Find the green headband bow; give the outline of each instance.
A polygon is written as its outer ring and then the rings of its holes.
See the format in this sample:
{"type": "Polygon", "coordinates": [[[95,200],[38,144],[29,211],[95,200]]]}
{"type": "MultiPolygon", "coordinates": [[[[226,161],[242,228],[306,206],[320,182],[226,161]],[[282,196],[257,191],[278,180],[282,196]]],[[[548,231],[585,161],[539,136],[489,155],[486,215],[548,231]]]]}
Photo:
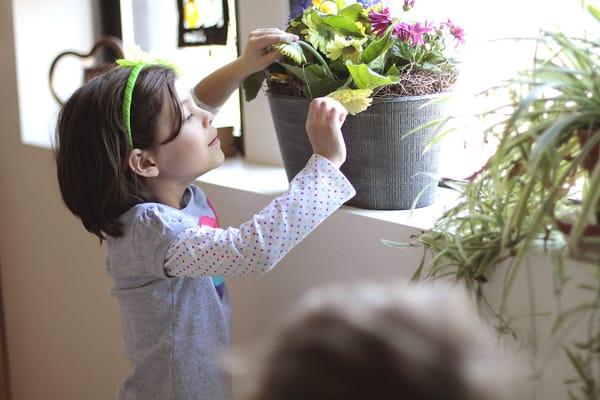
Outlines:
{"type": "Polygon", "coordinates": [[[179,75],[179,70],[176,65],[168,61],[160,59],[151,60],[141,59],[132,60],[126,59],[120,59],[115,62],[121,67],[131,68],[127,82],[124,90],[122,115],[127,135],[127,141],[129,149],[133,149],[133,145],[131,125],[131,107],[134,87],[138,76],[142,69],[147,66],[158,65],[168,68],[175,72],[176,75],[179,75]]]}

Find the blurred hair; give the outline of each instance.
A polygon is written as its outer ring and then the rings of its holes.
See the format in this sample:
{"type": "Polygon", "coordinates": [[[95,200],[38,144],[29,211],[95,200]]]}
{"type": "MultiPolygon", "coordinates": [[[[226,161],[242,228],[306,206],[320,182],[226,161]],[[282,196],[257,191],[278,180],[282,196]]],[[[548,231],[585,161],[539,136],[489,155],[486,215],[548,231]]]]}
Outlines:
{"type": "Polygon", "coordinates": [[[508,372],[499,354],[492,332],[479,318],[471,302],[461,289],[440,285],[426,286],[422,285],[408,286],[396,283],[384,285],[371,284],[325,287],[309,293],[290,315],[265,351],[257,374],[253,378],[248,398],[254,400],[330,400],[334,399],[355,400],[375,399],[440,400],[487,400],[504,398],[501,388],[508,377],[508,372]]]}
{"type": "MultiPolygon", "coordinates": [[[[91,80],[76,91],[63,106],[58,117],[54,150],[57,167],[57,175],[62,197],[69,210],[81,220],[86,230],[99,237],[101,241],[108,235],[116,237],[123,235],[118,217],[134,205],[154,200],[154,196],[143,178],[134,173],[128,166],[129,149],[122,114],[122,100],[130,69],[118,67],[91,80]]],[[[176,76],[172,70],[161,66],[147,66],[140,72],[134,88],[131,115],[133,148],[148,149],[156,145],[160,118],[167,117],[172,118],[172,132],[167,141],[173,140],[179,132],[182,122],[182,112],[175,86],[176,76]]]]}

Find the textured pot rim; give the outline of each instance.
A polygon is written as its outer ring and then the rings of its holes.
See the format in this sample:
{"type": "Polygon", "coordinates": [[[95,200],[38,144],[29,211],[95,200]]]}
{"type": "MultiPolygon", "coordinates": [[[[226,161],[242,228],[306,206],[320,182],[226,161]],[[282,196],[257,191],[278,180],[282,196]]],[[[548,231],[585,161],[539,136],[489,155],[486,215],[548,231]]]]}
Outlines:
{"type": "MultiPolygon", "coordinates": [[[[412,96],[401,96],[393,98],[373,98],[372,104],[392,103],[408,101],[413,101],[433,99],[439,98],[446,95],[450,95],[454,92],[449,91],[437,93],[424,95],[412,96]]],[[[310,102],[309,98],[305,97],[279,94],[275,94],[269,91],[264,92],[269,97],[276,98],[291,99],[306,102],[310,102]]]]}

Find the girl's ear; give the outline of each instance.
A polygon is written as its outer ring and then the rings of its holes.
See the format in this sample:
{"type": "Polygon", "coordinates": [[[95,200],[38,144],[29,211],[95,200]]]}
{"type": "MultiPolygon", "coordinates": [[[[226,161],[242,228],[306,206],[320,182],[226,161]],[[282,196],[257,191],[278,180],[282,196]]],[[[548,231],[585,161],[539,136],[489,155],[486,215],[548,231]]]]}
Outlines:
{"type": "Polygon", "coordinates": [[[128,159],[128,164],[131,170],[137,174],[143,177],[156,177],[159,173],[159,169],[154,160],[153,155],[149,152],[145,150],[141,150],[137,148],[130,151],[128,159]]]}

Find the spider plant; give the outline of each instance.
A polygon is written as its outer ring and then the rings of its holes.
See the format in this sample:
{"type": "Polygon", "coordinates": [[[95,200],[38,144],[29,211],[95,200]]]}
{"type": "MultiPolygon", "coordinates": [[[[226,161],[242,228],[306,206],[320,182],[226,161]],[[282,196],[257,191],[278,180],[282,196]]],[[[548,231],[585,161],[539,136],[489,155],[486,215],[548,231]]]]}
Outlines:
{"type": "MultiPolygon", "coordinates": [[[[501,330],[511,331],[506,303],[525,256],[533,247],[554,251],[560,285],[566,285],[568,272],[564,262],[566,255],[589,260],[589,278],[582,289],[591,292],[592,300],[573,309],[559,312],[553,331],[564,328],[566,320],[576,315],[589,321],[588,337],[583,343],[562,343],[563,350],[573,366],[576,378],[568,383],[567,390],[571,399],[600,399],[600,321],[597,314],[600,308],[600,168],[598,161],[600,142],[600,41],[586,37],[570,37],[562,33],[542,32],[536,40],[536,48],[533,67],[516,78],[485,92],[482,96],[497,95],[500,91],[509,94],[509,103],[502,107],[478,115],[494,122],[485,132],[488,138],[493,137],[499,142],[497,150],[482,169],[473,175],[460,190],[461,196],[459,203],[440,218],[431,230],[423,233],[415,239],[414,245],[423,245],[430,257],[424,257],[413,278],[417,280],[452,275],[473,289],[483,304],[488,304],[483,289],[499,265],[506,265],[500,309],[490,309],[501,322],[501,330]]],[[[589,10],[600,15],[595,8],[589,10]]]]}

